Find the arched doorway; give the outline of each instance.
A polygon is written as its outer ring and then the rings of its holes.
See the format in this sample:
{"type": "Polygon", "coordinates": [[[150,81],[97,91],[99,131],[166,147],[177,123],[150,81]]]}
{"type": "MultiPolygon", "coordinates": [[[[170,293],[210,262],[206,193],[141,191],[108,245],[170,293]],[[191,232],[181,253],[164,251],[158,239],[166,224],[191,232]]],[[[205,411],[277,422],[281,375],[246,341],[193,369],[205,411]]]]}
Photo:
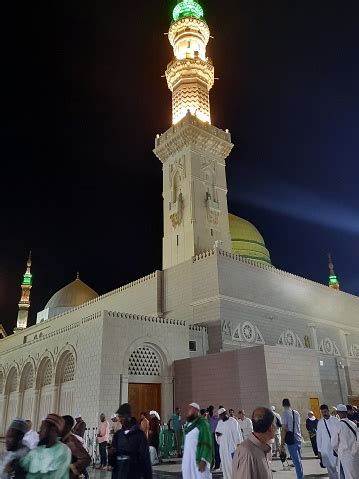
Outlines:
{"type": "Polygon", "coordinates": [[[148,412],[152,409],[161,412],[162,396],[161,386],[164,367],[164,362],[158,350],[150,344],[144,344],[134,350],[129,357],[128,364],[128,402],[131,404],[134,416],[138,419],[141,412],[148,412]]]}
{"type": "Polygon", "coordinates": [[[52,386],[53,378],[53,372],[52,361],[48,356],[42,359],[39,367],[37,375],[37,389],[39,393],[37,421],[37,428],[41,425],[42,420],[51,412],[52,407],[53,385],[52,386]]]}
{"type": "Polygon", "coordinates": [[[32,415],[34,396],[34,369],[33,365],[29,361],[24,367],[21,376],[19,389],[20,393],[21,409],[20,416],[25,419],[31,419],[32,415]]]}
{"type": "Polygon", "coordinates": [[[5,389],[5,394],[7,397],[6,417],[5,426],[5,430],[8,428],[13,418],[17,416],[18,394],[17,390],[18,388],[18,375],[16,367],[12,367],[9,372],[7,378],[5,389]]]}
{"type": "Polygon", "coordinates": [[[76,364],[74,355],[69,351],[65,351],[60,358],[57,368],[56,373],[56,384],[58,387],[58,410],[60,415],[73,415],[73,406],[75,385],[74,381],[76,364]]]}

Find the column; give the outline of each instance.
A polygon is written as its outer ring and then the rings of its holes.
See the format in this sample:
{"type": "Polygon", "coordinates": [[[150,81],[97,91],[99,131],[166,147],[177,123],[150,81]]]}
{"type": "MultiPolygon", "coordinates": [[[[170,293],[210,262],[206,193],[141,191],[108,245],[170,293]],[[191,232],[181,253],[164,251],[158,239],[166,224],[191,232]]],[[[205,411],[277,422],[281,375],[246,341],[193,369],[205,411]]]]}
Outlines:
{"type": "Polygon", "coordinates": [[[121,398],[121,404],[127,403],[128,401],[128,386],[129,380],[128,376],[124,375],[121,375],[120,392],[121,398]]]}
{"type": "Polygon", "coordinates": [[[0,419],[0,426],[1,424],[0,430],[0,434],[1,436],[5,436],[5,430],[7,414],[9,398],[9,396],[8,394],[4,394],[3,399],[3,409],[2,416],[0,419]]]}
{"type": "Polygon", "coordinates": [[[162,409],[161,414],[161,418],[163,418],[163,422],[167,423],[167,422],[173,413],[175,405],[174,406],[173,387],[173,377],[164,377],[161,386],[161,404],[162,402],[161,409],[162,409]]]}
{"type": "Polygon", "coordinates": [[[23,394],[21,392],[17,392],[16,405],[16,415],[17,417],[21,417],[22,404],[23,400],[23,394]]]}
{"type": "Polygon", "coordinates": [[[312,323],[313,324],[309,324],[311,338],[313,346],[313,350],[314,349],[318,351],[319,349],[317,335],[316,325],[312,323]]]}
{"type": "Polygon", "coordinates": [[[31,418],[33,425],[34,430],[36,430],[38,425],[37,422],[38,405],[39,399],[39,390],[37,389],[35,389],[33,394],[33,398],[32,411],[31,418]]]}
{"type": "Polygon", "coordinates": [[[348,343],[347,338],[349,335],[349,333],[342,330],[339,331],[340,337],[341,350],[343,357],[344,357],[348,358],[349,356],[348,343]]]}
{"type": "Polygon", "coordinates": [[[59,391],[59,387],[58,385],[54,385],[52,389],[52,398],[51,411],[58,414],[60,406],[59,403],[59,396],[58,398],[59,391]]]}

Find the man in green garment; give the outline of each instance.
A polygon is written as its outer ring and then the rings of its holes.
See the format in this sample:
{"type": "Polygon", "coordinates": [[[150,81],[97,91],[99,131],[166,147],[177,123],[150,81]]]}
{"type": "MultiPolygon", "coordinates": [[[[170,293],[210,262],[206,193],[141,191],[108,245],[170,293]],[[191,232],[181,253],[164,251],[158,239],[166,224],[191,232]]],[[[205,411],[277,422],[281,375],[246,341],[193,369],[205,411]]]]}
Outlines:
{"type": "Polygon", "coordinates": [[[21,460],[20,464],[26,473],[26,479],[68,479],[70,470],[71,454],[70,450],[66,445],[59,441],[59,436],[61,436],[65,423],[64,419],[60,416],[56,414],[50,414],[42,421],[40,432],[40,440],[38,446],[32,450],[21,460]]]}
{"type": "Polygon", "coordinates": [[[211,479],[212,475],[210,471],[210,467],[213,459],[213,439],[207,419],[200,415],[200,406],[196,403],[190,403],[188,411],[187,423],[184,428],[184,449],[182,465],[182,471],[183,479],[211,479]]]}

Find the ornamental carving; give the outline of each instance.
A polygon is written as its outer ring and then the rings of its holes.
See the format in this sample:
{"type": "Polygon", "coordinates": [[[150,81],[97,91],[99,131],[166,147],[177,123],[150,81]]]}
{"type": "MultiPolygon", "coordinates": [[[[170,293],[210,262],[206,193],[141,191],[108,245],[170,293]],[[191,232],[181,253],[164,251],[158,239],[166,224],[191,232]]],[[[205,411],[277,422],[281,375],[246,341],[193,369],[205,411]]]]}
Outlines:
{"type": "Polygon", "coordinates": [[[335,342],[333,341],[328,337],[325,337],[320,343],[319,347],[319,351],[320,351],[325,354],[339,356],[341,355],[339,350],[335,342]]]}
{"type": "Polygon", "coordinates": [[[303,342],[301,340],[298,335],[296,335],[293,331],[289,330],[283,331],[279,338],[277,344],[279,345],[296,348],[304,348],[303,342]]]}
{"type": "Polygon", "coordinates": [[[350,347],[349,354],[350,357],[359,358],[359,346],[358,344],[354,344],[350,347]]]}
{"type": "Polygon", "coordinates": [[[232,340],[256,344],[264,344],[264,340],[262,335],[258,328],[249,321],[245,321],[237,326],[234,331],[232,336],[232,340]]]}
{"type": "Polygon", "coordinates": [[[219,216],[220,212],[208,207],[207,210],[207,220],[210,226],[214,226],[214,227],[218,226],[219,222],[219,216]]]}
{"type": "Polygon", "coordinates": [[[182,223],[183,215],[183,196],[181,192],[178,196],[178,197],[176,202],[171,204],[171,212],[170,217],[172,224],[173,228],[175,228],[182,223]]]}

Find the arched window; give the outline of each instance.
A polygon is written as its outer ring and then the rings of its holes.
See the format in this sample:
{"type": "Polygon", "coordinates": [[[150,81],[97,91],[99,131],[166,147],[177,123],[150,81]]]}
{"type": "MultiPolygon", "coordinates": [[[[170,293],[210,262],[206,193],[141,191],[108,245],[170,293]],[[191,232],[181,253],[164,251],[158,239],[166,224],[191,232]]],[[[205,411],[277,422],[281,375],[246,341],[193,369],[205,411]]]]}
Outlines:
{"type": "Polygon", "coordinates": [[[76,360],[73,354],[69,351],[65,351],[60,358],[58,364],[56,372],[56,382],[59,386],[58,407],[60,415],[70,414],[71,415],[73,411],[73,406],[75,383],[74,383],[76,367],[76,360]]]}
{"type": "Polygon", "coordinates": [[[52,362],[49,357],[44,357],[39,366],[37,374],[37,386],[39,390],[39,400],[37,422],[37,426],[40,426],[41,420],[45,417],[51,412],[52,408],[53,392],[52,387],[53,371],[52,362]]]}
{"type": "Polygon", "coordinates": [[[158,354],[154,349],[148,346],[143,346],[136,349],[131,355],[129,359],[128,375],[151,376],[162,376],[162,368],[160,356],[158,354]]]}
{"type": "Polygon", "coordinates": [[[27,363],[24,367],[21,376],[20,382],[21,402],[21,417],[28,419],[32,419],[32,411],[34,396],[33,385],[34,387],[34,368],[31,363],[27,363]]]}
{"type": "Polygon", "coordinates": [[[7,378],[5,388],[5,393],[7,396],[6,415],[5,430],[8,428],[12,420],[17,414],[18,396],[17,392],[18,386],[18,375],[16,367],[12,367],[9,372],[7,378]]]}

